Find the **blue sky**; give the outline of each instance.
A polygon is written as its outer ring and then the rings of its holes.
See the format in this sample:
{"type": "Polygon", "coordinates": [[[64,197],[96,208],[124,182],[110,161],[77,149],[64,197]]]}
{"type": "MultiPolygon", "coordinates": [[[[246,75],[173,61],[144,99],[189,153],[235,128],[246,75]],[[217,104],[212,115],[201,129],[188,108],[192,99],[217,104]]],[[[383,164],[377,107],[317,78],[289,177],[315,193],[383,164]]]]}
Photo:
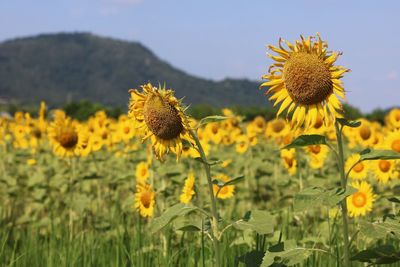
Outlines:
{"type": "Polygon", "coordinates": [[[365,111],[380,107],[400,106],[400,35],[398,29],[400,25],[400,1],[383,1],[364,0],[342,1],[294,0],[290,1],[234,0],[77,0],[1,0],[0,5],[0,40],[43,33],[82,31],[129,40],[139,41],[152,50],[156,55],[188,73],[202,77],[219,80],[228,77],[258,80],[271,62],[265,55],[267,51],[264,45],[277,43],[279,36],[291,41],[298,38],[299,34],[310,35],[319,32],[329,43],[331,49],[344,52],[339,63],[352,70],[344,80],[349,102],[365,111]]]}

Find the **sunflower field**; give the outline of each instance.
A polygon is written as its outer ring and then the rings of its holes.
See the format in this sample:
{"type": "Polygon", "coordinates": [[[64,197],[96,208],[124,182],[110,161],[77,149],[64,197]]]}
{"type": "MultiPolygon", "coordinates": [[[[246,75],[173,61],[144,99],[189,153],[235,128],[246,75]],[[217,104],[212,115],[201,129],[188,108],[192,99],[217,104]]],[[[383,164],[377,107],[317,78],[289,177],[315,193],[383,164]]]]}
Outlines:
{"type": "Polygon", "coordinates": [[[365,119],[347,120],[341,104],[346,98],[342,77],[350,71],[334,63],[341,54],[328,50],[327,44],[318,35],[293,42],[279,40],[278,46],[268,46],[274,54],[268,54],[274,62],[263,77],[267,97],[279,107],[276,118],[268,121],[260,115],[248,122],[230,109],[223,109],[221,115],[195,120],[187,115],[187,109],[172,90],[149,83],[128,92],[129,112],[114,120],[101,110],[85,121],[78,121],[67,116],[63,110],[48,110],[43,101],[36,116],[22,111],[0,119],[0,266],[199,266],[243,266],[247,267],[288,266],[400,266],[400,109],[395,108],[387,113],[384,124],[365,119]]]}

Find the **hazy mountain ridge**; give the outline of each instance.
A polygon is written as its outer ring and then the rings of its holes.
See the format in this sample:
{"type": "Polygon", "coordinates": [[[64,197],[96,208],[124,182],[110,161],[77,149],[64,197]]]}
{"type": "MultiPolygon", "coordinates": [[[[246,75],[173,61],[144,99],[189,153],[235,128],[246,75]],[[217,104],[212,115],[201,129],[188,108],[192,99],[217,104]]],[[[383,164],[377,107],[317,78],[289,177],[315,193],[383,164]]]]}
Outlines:
{"type": "Polygon", "coordinates": [[[250,105],[255,106],[268,105],[262,91],[258,90],[259,83],[243,79],[226,79],[218,82],[200,78],[190,75],[172,66],[159,58],[151,51],[139,43],[124,41],[101,37],[86,33],[60,33],[58,34],[47,34],[31,37],[14,39],[0,43],[0,98],[12,99],[22,103],[36,103],[42,100],[55,105],[84,99],[109,105],[126,105],[129,95],[127,91],[149,81],[155,84],[162,83],[174,89],[178,97],[185,97],[184,102],[188,104],[209,104],[218,106],[235,105],[250,105]]]}

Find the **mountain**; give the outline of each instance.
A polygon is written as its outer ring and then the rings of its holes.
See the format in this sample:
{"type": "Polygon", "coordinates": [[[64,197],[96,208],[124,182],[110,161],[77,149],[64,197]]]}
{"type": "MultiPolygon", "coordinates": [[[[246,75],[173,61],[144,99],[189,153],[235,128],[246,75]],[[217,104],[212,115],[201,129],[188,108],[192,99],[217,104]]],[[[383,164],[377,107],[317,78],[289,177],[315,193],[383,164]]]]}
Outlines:
{"type": "Polygon", "coordinates": [[[238,105],[243,106],[263,106],[268,105],[262,91],[258,90],[259,82],[242,79],[227,79],[220,81],[207,80],[190,75],[172,66],[159,58],[147,48],[136,42],[130,42],[101,37],[87,33],[58,33],[10,40],[0,43],[0,98],[14,100],[20,103],[29,104],[44,100],[52,105],[60,105],[69,101],[87,100],[104,104],[118,106],[126,105],[129,97],[128,90],[150,81],[154,84],[166,84],[168,88],[173,88],[179,98],[184,97],[185,104],[208,104],[218,106],[238,105]]]}

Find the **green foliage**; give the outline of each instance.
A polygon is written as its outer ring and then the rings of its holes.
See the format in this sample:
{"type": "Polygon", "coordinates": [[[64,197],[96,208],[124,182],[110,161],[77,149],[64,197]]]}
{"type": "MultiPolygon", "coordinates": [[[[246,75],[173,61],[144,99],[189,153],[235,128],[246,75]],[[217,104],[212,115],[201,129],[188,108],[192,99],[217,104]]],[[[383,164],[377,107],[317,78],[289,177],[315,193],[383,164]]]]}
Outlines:
{"type": "Polygon", "coordinates": [[[359,252],[352,257],[351,260],[356,261],[364,262],[374,264],[389,264],[393,263],[398,262],[400,261],[400,251],[395,249],[392,245],[382,245],[373,248],[364,250],[359,252]]]}
{"type": "Polygon", "coordinates": [[[301,135],[294,139],[290,144],[283,147],[282,149],[287,149],[301,147],[313,145],[325,145],[327,144],[326,137],[321,135],[311,134],[313,135],[301,135]]]}
{"type": "Polygon", "coordinates": [[[154,233],[159,231],[165,227],[169,224],[175,219],[179,217],[183,216],[189,213],[198,209],[198,208],[180,203],[169,208],[160,216],[156,218],[151,222],[150,229],[151,232],[154,233]]]}
{"type": "Polygon", "coordinates": [[[318,187],[308,188],[303,190],[295,195],[294,202],[294,211],[302,211],[309,210],[315,208],[316,204],[325,206],[330,207],[337,205],[340,201],[358,191],[353,188],[348,186],[347,190],[343,190],[342,188],[326,189],[318,187]]]}
{"type": "Polygon", "coordinates": [[[311,250],[306,248],[297,247],[295,240],[287,240],[287,241],[279,243],[276,245],[269,248],[264,257],[262,263],[260,267],[277,266],[292,266],[301,263],[311,255],[311,250]]]}
{"type": "Polygon", "coordinates": [[[343,106],[345,117],[350,120],[355,120],[360,118],[364,116],[363,115],[361,111],[357,108],[350,105],[346,103],[344,103],[343,106]]]}
{"type": "Polygon", "coordinates": [[[97,111],[103,110],[106,111],[107,115],[114,118],[119,118],[117,117],[124,113],[123,109],[119,107],[113,107],[108,108],[101,104],[96,103],[92,103],[88,101],[84,100],[77,102],[73,102],[66,104],[63,108],[67,114],[67,115],[71,117],[82,121],[87,120],[90,116],[94,115],[97,111]]]}
{"type": "Polygon", "coordinates": [[[209,116],[205,117],[200,120],[198,125],[197,128],[199,128],[209,123],[215,122],[219,122],[228,119],[228,117],[217,115],[212,115],[214,116],[209,116]]]}
{"type": "Polygon", "coordinates": [[[366,149],[360,153],[360,161],[371,160],[378,160],[382,159],[383,160],[387,160],[400,159],[400,153],[396,152],[392,150],[376,150],[366,149]]]}
{"type": "Polygon", "coordinates": [[[356,128],[360,126],[361,124],[361,122],[360,121],[356,121],[348,120],[344,118],[337,118],[337,121],[343,126],[347,126],[352,128],[356,128]]]}
{"type": "Polygon", "coordinates": [[[274,233],[273,232],[274,222],[274,217],[267,211],[258,210],[255,210],[247,212],[243,219],[238,221],[233,224],[234,227],[241,230],[246,230],[248,229],[256,232],[261,235],[274,233]]]}

